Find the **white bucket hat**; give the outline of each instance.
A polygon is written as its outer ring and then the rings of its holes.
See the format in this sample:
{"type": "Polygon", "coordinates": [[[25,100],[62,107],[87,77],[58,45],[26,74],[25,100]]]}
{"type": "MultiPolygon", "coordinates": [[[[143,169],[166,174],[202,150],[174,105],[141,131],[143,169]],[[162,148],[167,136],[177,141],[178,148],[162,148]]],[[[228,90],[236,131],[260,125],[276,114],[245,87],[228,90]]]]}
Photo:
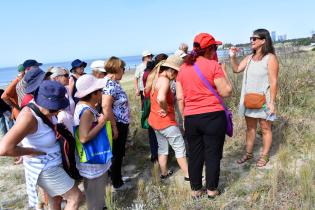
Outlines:
{"type": "Polygon", "coordinates": [[[105,63],[107,63],[103,60],[95,60],[97,61],[93,61],[90,66],[91,69],[96,70],[100,72],[104,72],[104,73],[106,72],[105,67],[105,63]]]}
{"type": "Polygon", "coordinates": [[[88,74],[80,76],[76,83],[77,92],[75,93],[75,97],[80,98],[82,98],[95,91],[101,89],[105,87],[105,83],[103,79],[98,79],[92,75],[88,74]]]}
{"type": "Polygon", "coordinates": [[[180,67],[183,62],[183,60],[180,56],[173,54],[175,55],[170,55],[161,66],[163,66],[171,68],[177,71],[179,71],[180,67]]]}

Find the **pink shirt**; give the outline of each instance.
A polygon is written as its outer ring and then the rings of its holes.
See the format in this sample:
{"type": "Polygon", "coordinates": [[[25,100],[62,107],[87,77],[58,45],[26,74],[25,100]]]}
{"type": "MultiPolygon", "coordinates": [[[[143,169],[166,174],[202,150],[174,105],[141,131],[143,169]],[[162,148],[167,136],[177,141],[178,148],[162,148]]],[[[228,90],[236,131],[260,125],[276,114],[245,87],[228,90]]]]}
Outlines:
{"type": "MultiPolygon", "coordinates": [[[[220,103],[208,88],[204,84],[198,76],[193,66],[194,65],[188,65],[184,63],[181,67],[178,75],[176,81],[180,82],[182,86],[183,90],[184,104],[184,116],[193,115],[224,110],[220,103]]],[[[210,83],[215,90],[217,90],[215,85],[214,80],[225,76],[220,65],[217,61],[213,60],[209,60],[201,56],[197,57],[196,63],[199,68],[204,76],[210,83]]]]}

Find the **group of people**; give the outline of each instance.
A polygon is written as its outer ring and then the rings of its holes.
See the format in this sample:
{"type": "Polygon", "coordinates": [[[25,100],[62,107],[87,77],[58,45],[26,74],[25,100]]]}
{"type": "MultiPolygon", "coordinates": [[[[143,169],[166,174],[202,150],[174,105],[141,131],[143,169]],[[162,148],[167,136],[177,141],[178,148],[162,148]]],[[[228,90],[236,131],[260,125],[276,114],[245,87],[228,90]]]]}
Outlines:
{"type": "MultiPolygon", "coordinates": [[[[123,76],[126,64],[122,59],[113,56],[106,60],[98,60],[91,63],[92,74],[85,74],[84,69],[88,63],[77,59],[72,62],[71,75],[66,68],[58,67],[49,68],[47,73],[40,69],[41,64],[34,60],[26,60],[19,68],[20,73],[4,92],[1,97],[12,109],[12,117],[16,122],[0,141],[0,156],[22,157],[25,168],[26,183],[30,208],[39,204],[35,186],[40,186],[49,196],[51,209],[60,209],[62,199],[66,201],[65,209],[78,209],[83,196],[75,181],[63,170],[60,148],[56,139],[56,133],[27,104],[34,104],[52,123],[62,123],[73,133],[78,131],[79,141],[83,144],[93,140],[109,120],[113,144],[111,149],[112,158],[104,164],[81,162],[76,153],[76,166],[83,179],[84,190],[88,209],[105,209],[105,186],[107,182],[106,175],[110,176],[112,185],[115,190],[124,189],[125,185],[121,171],[130,120],[130,108],[127,95],[119,82],[123,76]]],[[[170,145],[174,151],[178,164],[184,175],[183,180],[190,183],[193,199],[203,195],[202,171],[205,164],[206,194],[211,200],[220,194],[218,187],[222,155],[226,132],[227,120],[221,98],[229,97],[233,91],[233,87],[226,71],[226,65],[218,62],[217,49],[222,43],[207,33],[200,33],[194,38],[192,51],[188,52],[188,46],[183,43],[173,55],[162,53],[155,56],[150,51],[143,51],[142,62],[137,68],[135,74],[135,94],[140,96],[143,111],[148,110],[147,121],[151,155],[151,161],[159,163],[162,181],[174,174],[172,170],[168,169],[167,164],[170,145]],[[216,94],[205,84],[211,85],[216,94]]],[[[230,55],[233,71],[237,73],[244,72],[240,104],[240,114],[245,117],[247,127],[246,134],[246,152],[236,163],[241,164],[253,158],[253,149],[256,133],[257,121],[261,126],[263,138],[263,148],[256,164],[258,168],[265,166],[269,160],[269,152],[272,141],[271,125],[275,115],[275,106],[277,91],[278,63],[269,32],[265,29],[256,29],[250,38],[252,53],[238,63],[237,58],[237,48],[230,48],[230,55]]]]}

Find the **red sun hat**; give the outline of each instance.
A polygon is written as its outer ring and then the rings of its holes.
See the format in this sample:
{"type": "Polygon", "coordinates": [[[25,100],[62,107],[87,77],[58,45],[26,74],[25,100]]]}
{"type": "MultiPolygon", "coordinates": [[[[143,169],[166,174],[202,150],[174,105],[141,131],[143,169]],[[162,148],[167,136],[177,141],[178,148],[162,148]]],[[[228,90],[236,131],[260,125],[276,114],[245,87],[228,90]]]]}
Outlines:
{"type": "MultiPolygon", "coordinates": [[[[196,35],[194,39],[194,43],[198,43],[200,45],[201,49],[203,49],[209,47],[211,45],[222,45],[222,42],[220,41],[216,41],[213,36],[207,33],[201,33],[197,35],[196,35]]],[[[194,48],[195,50],[195,47],[194,48]]]]}

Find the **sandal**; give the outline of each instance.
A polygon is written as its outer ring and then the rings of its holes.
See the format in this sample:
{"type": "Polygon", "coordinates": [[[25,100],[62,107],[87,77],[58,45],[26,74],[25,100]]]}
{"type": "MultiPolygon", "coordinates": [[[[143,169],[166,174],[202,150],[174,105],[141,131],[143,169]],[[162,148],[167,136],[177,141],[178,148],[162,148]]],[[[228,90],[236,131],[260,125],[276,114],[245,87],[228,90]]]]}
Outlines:
{"type": "Polygon", "coordinates": [[[169,170],[166,175],[160,175],[160,179],[163,180],[164,180],[171,176],[171,174],[172,176],[174,172],[171,170],[169,170]]]}
{"type": "Polygon", "coordinates": [[[213,199],[222,194],[221,193],[219,190],[216,190],[216,193],[214,195],[210,195],[208,194],[207,193],[208,199],[213,199]]]}
{"type": "Polygon", "coordinates": [[[266,165],[269,161],[269,155],[267,154],[263,155],[262,154],[256,164],[256,166],[260,168],[266,166],[266,165]]]}
{"type": "Polygon", "coordinates": [[[192,200],[197,201],[202,198],[203,194],[202,196],[202,191],[198,190],[200,191],[195,191],[194,195],[191,195],[192,200]]]}
{"type": "Polygon", "coordinates": [[[249,160],[253,158],[253,153],[246,152],[245,156],[244,154],[242,158],[236,161],[239,165],[240,164],[244,163],[249,160]]]}

